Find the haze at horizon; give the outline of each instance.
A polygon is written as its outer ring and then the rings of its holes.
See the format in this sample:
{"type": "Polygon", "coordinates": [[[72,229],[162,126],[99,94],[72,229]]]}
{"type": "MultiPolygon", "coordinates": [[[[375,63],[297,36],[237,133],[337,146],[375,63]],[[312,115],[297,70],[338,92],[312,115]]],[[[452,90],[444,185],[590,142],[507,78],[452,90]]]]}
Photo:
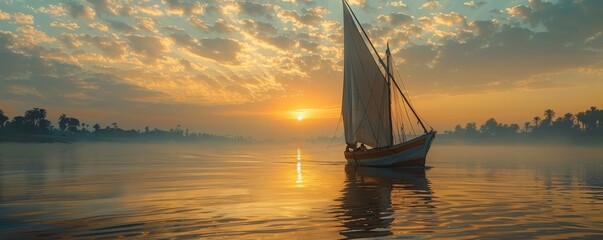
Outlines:
{"type": "MultiPolygon", "coordinates": [[[[264,137],[331,135],[337,126],[340,113],[343,51],[340,1],[284,1],[277,3],[266,1],[60,1],[0,1],[0,107],[7,115],[16,116],[33,107],[46,108],[53,123],[63,112],[87,122],[96,121],[105,126],[117,122],[126,128],[156,127],[169,129],[179,124],[196,131],[264,137]]],[[[602,88],[603,15],[598,14],[603,8],[601,1],[359,1],[349,1],[379,50],[383,51],[387,41],[392,46],[398,69],[419,113],[437,130],[451,130],[457,123],[482,122],[491,117],[503,122],[522,123],[550,107],[560,114],[578,112],[601,103],[599,93],[602,88]]]]}

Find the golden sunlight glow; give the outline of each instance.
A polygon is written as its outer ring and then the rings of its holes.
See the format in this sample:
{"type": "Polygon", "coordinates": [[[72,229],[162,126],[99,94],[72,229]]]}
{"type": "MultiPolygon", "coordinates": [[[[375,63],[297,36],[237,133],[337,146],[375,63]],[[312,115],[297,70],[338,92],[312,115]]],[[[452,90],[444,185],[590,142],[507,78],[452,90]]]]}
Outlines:
{"type": "Polygon", "coordinates": [[[297,121],[301,121],[303,120],[305,115],[306,115],[308,111],[304,111],[304,110],[299,109],[294,112],[295,119],[297,119],[297,121]]]}
{"type": "Polygon", "coordinates": [[[292,119],[300,121],[305,120],[323,120],[332,121],[333,119],[337,120],[339,116],[340,110],[340,105],[334,105],[330,106],[324,106],[313,108],[299,108],[292,110],[282,111],[279,115],[286,119],[292,119]]]}

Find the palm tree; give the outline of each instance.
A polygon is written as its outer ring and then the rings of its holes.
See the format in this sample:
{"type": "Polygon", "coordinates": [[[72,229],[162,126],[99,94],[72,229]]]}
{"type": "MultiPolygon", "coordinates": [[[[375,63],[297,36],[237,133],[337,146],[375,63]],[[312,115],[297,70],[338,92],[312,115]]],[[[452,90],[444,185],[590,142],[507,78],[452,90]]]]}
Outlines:
{"type": "Polygon", "coordinates": [[[534,127],[535,128],[539,127],[539,126],[541,119],[539,116],[535,116],[533,119],[534,127]]]}
{"type": "Polygon", "coordinates": [[[563,117],[563,121],[564,123],[570,125],[568,126],[573,126],[575,122],[575,116],[571,113],[565,113],[563,117]]]}
{"type": "Polygon", "coordinates": [[[587,119],[588,117],[586,112],[580,112],[576,114],[576,118],[578,122],[582,124],[582,128],[584,129],[588,129],[588,121],[587,119]]]}
{"type": "Polygon", "coordinates": [[[524,122],[524,133],[526,133],[530,132],[530,128],[531,128],[530,122],[524,122]]]}
{"type": "Polygon", "coordinates": [[[545,110],[544,114],[545,120],[542,122],[546,122],[546,125],[549,126],[550,126],[555,115],[555,113],[552,109],[549,109],[545,110]]]}
{"type": "MultiPolygon", "coordinates": [[[[589,121],[593,128],[598,128],[603,126],[603,112],[602,110],[598,110],[595,106],[591,106],[593,107],[590,107],[589,121]]],[[[589,113],[589,111],[586,112],[589,113]]]]}

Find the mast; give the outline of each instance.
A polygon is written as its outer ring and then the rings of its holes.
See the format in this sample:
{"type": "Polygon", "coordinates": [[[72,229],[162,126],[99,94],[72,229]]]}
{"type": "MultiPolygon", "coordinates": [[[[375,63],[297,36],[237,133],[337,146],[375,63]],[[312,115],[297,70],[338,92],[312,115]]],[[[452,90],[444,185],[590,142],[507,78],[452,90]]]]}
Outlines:
{"type": "MultiPolygon", "coordinates": [[[[362,26],[349,4],[346,0],[342,0],[349,10],[349,11],[360,28],[363,34],[367,40],[372,49],[378,58],[380,63],[384,69],[388,69],[388,68],[381,57],[379,53],[374,46],[368,35],[362,26]]],[[[389,70],[387,70],[388,85],[389,83],[389,79],[392,79],[394,84],[398,91],[402,96],[404,100],[411,110],[417,119],[426,134],[428,132],[421,119],[416,112],[408,100],[395,80],[389,70]]],[[[393,141],[393,129],[392,131],[392,143],[393,141]]],[[[391,108],[390,110],[390,116],[391,114],[391,108]]],[[[391,121],[391,115],[390,118],[391,121]]],[[[389,45],[388,48],[389,50],[389,45]]],[[[391,100],[391,95],[390,98],[391,100]]]]}
{"type": "Polygon", "coordinates": [[[389,112],[390,125],[391,133],[391,141],[390,145],[394,145],[394,132],[392,114],[392,110],[391,91],[391,82],[392,78],[390,76],[390,72],[391,60],[390,62],[391,53],[389,47],[389,43],[387,43],[386,57],[387,59],[387,66],[386,71],[388,72],[387,77],[388,90],[391,94],[388,94],[388,103],[390,107],[389,112]]]}

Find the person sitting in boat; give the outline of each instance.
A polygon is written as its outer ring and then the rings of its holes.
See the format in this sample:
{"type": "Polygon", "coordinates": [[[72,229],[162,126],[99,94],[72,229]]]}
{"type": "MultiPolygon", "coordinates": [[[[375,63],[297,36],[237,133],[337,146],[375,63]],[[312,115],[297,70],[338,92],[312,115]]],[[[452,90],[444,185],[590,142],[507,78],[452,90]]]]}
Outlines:
{"type": "Polygon", "coordinates": [[[367,151],[368,150],[367,147],[363,144],[361,144],[359,148],[360,151],[367,151]]]}
{"type": "Polygon", "coordinates": [[[357,149],[355,144],[347,144],[346,151],[351,152],[356,151],[354,150],[358,150],[357,149]]]}

